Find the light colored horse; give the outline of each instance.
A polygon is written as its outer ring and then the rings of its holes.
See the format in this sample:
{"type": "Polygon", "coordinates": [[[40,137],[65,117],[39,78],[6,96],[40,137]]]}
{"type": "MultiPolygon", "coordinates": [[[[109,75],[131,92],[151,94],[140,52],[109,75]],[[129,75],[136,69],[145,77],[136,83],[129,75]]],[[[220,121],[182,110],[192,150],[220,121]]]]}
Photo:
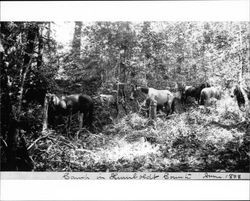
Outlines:
{"type": "Polygon", "coordinates": [[[202,89],[200,97],[200,104],[203,105],[207,103],[208,103],[211,98],[214,98],[218,100],[221,99],[222,95],[222,88],[220,87],[208,87],[210,88],[206,88],[202,89]]]}
{"type": "Polygon", "coordinates": [[[161,105],[165,106],[167,111],[167,115],[172,113],[172,103],[174,99],[174,95],[168,90],[158,90],[153,88],[145,87],[138,87],[133,85],[132,87],[132,91],[130,97],[131,100],[133,100],[138,97],[139,93],[142,93],[146,95],[146,97],[145,102],[148,98],[149,99],[152,101],[156,101],[157,102],[157,106],[161,105]]]}

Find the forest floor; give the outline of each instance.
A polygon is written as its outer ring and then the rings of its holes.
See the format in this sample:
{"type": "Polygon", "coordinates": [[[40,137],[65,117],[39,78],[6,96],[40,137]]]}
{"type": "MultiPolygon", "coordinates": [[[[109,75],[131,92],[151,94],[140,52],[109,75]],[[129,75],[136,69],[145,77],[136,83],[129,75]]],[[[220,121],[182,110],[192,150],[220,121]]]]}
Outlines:
{"type": "Polygon", "coordinates": [[[171,118],[159,117],[156,119],[154,125],[150,125],[149,119],[137,113],[131,113],[117,120],[112,124],[106,125],[102,131],[94,134],[85,129],[80,132],[78,139],[70,139],[60,133],[60,131],[48,130],[35,142],[29,150],[35,165],[35,171],[80,171],[95,172],[99,171],[104,172],[160,172],[164,171],[175,172],[248,172],[250,167],[250,152],[249,148],[250,142],[250,135],[247,123],[244,118],[244,114],[233,99],[227,97],[214,103],[209,106],[191,106],[184,112],[180,114],[173,114],[171,118]]]}

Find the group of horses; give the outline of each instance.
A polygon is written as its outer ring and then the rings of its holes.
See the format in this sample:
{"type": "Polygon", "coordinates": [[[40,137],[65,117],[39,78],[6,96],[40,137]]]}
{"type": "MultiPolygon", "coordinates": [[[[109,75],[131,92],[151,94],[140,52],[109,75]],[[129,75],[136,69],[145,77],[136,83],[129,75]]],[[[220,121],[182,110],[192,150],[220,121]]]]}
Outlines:
{"type": "MultiPolygon", "coordinates": [[[[136,85],[131,85],[131,93],[129,97],[130,101],[137,99],[140,94],[144,94],[145,98],[144,104],[149,107],[151,101],[155,101],[157,105],[157,111],[162,111],[166,113],[166,116],[175,112],[176,102],[186,104],[189,97],[193,97],[197,103],[201,105],[205,105],[212,98],[216,99],[220,99],[222,96],[222,91],[221,87],[210,86],[207,82],[195,87],[193,86],[186,86],[177,92],[172,92],[168,90],[159,90],[149,87],[140,87],[136,85]]],[[[67,128],[69,129],[72,115],[78,113],[79,121],[79,129],[81,129],[83,125],[87,126],[90,129],[92,129],[93,118],[94,104],[93,98],[87,95],[83,94],[76,94],[65,96],[59,97],[54,94],[47,93],[45,98],[48,104],[48,123],[52,125],[56,123],[54,118],[57,116],[61,117],[64,116],[68,116],[67,128]]],[[[241,90],[237,84],[231,90],[230,97],[236,97],[239,107],[246,103],[245,102],[241,90]]],[[[115,101],[114,95],[100,94],[100,99],[104,101],[111,102],[115,101]]],[[[250,93],[248,97],[250,100],[250,93]]]]}
{"type": "Polygon", "coordinates": [[[150,103],[149,102],[154,100],[157,104],[157,111],[161,110],[162,111],[166,113],[166,115],[172,114],[176,109],[176,104],[179,103],[186,104],[189,97],[193,97],[197,102],[197,103],[201,105],[206,105],[204,104],[208,103],[211,98],[220,99],[222,94],[222,89],[219,87],[212,87],[207,83],[203,83],[198,86],[185,86],[182,90],[182,88],[177,92],[172,92],[168,90],[158,90],[153,88],[145,87],[132,86],[132,90],[130,98],[130,100],[135,100],[133,99],[137,98],[140,93],[144,93],[146,96],[144,106],[145,104],[147,108],[148,107],[150,103]]]}

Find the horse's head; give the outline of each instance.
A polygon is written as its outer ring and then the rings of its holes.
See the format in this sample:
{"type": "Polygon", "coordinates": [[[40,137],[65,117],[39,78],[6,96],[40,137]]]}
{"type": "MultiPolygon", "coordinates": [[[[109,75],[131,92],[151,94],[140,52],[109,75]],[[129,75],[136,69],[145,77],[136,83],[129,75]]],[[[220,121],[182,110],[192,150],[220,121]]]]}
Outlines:
{"type": "Polygon", "coordinates": [[[60,101],[60,100],[55,94],[47,93],[45,98],[47,98],[48,104],[54,106],[58,105],[60,101]]]}
{"type": "Polygon", "coordinates": [[[183,95],[187,95],[189,93],[193,90],[196,89],[192,86],[185,86],[184,90],[183,91],[183,95]]]}
{"type": "Polygon", "coordinates": [[[201,92],[201,90],[205,88],[210,87],[210,85],[206,82],[207,83],[202,83],[201,85],[197,87],[197,90],[201,92]]]}

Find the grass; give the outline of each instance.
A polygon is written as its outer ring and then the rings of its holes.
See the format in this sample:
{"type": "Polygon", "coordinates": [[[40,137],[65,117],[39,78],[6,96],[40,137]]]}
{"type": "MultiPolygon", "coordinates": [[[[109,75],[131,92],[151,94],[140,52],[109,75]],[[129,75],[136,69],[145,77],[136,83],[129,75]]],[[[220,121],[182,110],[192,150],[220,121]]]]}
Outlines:
{"type": "Polygon", "coordinates": [[[89,171],[94,172],[98,171],[107,172],[113,171],[120,172],[147,171],[172,171],[177,172],[182,171],[186,172],[191,171],[203,171],[222,172],[226,171],[237,172],[249,172],[249,140],[244,121],[244,113],[240,111],[236,103],[233,99],[227,97],[208,106],[192,107],[188,108],[186,112],[176,115],[169,119],[161,118],[156,118],[154,126],[149,126],[149,119],[137,113],[131,113],[104,128],[102,132],[93,134],[85,130],[82,131],[78,140],[70,140],[57,133],[54,131],[45,138],[37,143],[33,155],[33,159],[36,165],[36,170],[57,171],[89,171]]]}

